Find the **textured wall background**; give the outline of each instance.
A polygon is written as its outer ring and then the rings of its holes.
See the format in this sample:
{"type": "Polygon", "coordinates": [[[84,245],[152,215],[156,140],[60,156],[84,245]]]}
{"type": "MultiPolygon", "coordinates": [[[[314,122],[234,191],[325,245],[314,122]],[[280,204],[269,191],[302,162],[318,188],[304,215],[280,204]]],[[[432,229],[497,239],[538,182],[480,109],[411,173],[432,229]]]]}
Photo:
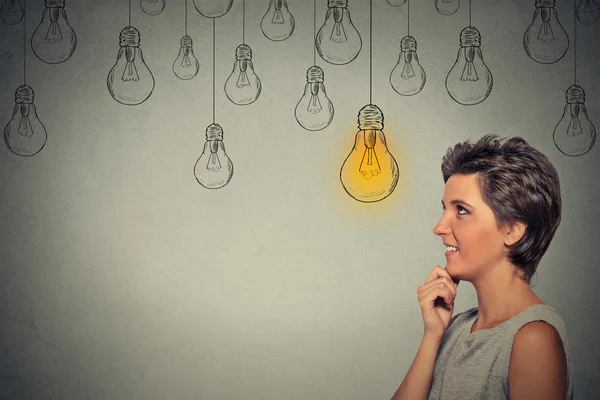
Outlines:
{"type": "MultiPolygon", "coordinates": [[[[66,10],[79,41],[71,59],[57,66],[40,62],[28,47],[27,83],[35,89],[37,111],[49,134],[45,148],[34,157],[19,157],[0,145],[0,399],[383,399],[391,397],[411,364],[423,332],[416,290],[436,263],[444,266],[443,244],[431,231],[441,214],[441,157],[450,145],[491,132],[504,136],[520,135],[549,156],[560,173],[564,198],[563,221],[534,281],[536,293],[564,316],[574,356],[577,399],[599,398],[600,351],[596,345],[600,311],[598,260],[600,142],[583,157],[566,157],[556,149],[551,136],[565,106],[565,91],[573,82],[573,46],[557,64],[541,65],[528,58],[521,42],[534,12],[534,1],[473,1],[472,22],[481,32],[483,56],[495,80],[491,95],[482,104],[466,107],[452,101],[443,83],[456,58],[460,32],[468,23],[468,1],[452,16],[439,15],[431,1],[411,3],[411,30],[428,80],[422,92],[410,98],[395,94],[387,79],[398,58],[400,40],[406,33],[406,7],[393,8],[384,0],[373,0],[373,102],[383,110],[389,148],[400,164],[400,181],[393,195],[375,204],[362,204],[347,196],[339,181],[339,170],[353,143],[358,111],[369,102],[369,9],[367,1],[350,1],[349,10],[364,42],[358,58],[343,67],[316,60],[325,72],[325,85],[336,110],[332,124],[321,132],[304,131],[294,119],[294,108],[303,92],[306,70],[312,65],[313,1],[288,0],[297,28],[286,42],[270,42],[258,27],[269,1],[246,0],[246,37],[263,90],[257,102],[243,108],[230,103],[222,90],[242,38],[242,1],[236,0],[230,12],[216,21],[216,121],[225,129],[224,143],[236,169],[231,183],[219,190],[206,190],[196,182],[192,169],[203,148],[205,128],[212,122],[212,21],[197,13],[190,0],[189,31],[202,71],[191,81],[178,80],[171,71],[184,31],[184,0],[168,0],[164,12],[148,17],[134,0],[132,23],[141,33],[141,48],[157,83],[151,98],[137,107],[124,106],[111,99],[105,79],[116,59],[119,33],[128,23],[127,1],[109,0],[101,2],[67,1],[66,10]]],[[[0,126],[5,127],[12,115],[14,92],[23,80],[23,25],[0,24],[0,126]]],[[[600,129],[600,65],[598,61],[600,24],[578,26],[578,82],[585,90],[589,116],[600,129]]],[[[572,39],[573,2],[558,0],[559,19],[572,39]]],[[[44,1],[28,1],[28,37],[41,19],[44,1]]],[[[457,313],[477,304],[474,288],[460,285],[457,313]]],[[[317,27],[324,23],[325,1],[317,1],[317,27]]]]}

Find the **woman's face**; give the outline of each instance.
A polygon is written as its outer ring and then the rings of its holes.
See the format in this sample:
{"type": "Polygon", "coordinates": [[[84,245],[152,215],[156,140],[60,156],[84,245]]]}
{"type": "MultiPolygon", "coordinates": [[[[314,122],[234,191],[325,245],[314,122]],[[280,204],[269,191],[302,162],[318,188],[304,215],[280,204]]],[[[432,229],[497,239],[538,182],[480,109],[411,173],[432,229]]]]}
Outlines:
{"type": "Polygon", "coordinates": [[[434,228],[433,233],[441,237],[445,244],[458,248],[458,250],[444,248],[447,261],[446,269],[450,275],[457,279],[469,281],[499,262],[505,257],[506,252],[504,246],[505,232],[497,226],[496,220],[492,210],[483,200],[475,174],[468,175],[454,174],[448,180],[445,186],[442,204],[444,211],[443,216],[434,228]]]}

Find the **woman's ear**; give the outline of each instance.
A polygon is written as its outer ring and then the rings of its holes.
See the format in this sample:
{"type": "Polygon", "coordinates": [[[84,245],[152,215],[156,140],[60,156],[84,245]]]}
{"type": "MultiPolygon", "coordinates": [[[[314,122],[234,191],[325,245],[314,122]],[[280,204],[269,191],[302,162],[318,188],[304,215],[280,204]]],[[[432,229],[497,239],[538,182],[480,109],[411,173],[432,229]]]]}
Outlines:
{"type": "Polygon", "coordinates": [[[509,225],[505,230],[505,238],[504,242],[507,247],[519,241],[525,233],[527,225],[521,221],[517,221],[509,225]]]}

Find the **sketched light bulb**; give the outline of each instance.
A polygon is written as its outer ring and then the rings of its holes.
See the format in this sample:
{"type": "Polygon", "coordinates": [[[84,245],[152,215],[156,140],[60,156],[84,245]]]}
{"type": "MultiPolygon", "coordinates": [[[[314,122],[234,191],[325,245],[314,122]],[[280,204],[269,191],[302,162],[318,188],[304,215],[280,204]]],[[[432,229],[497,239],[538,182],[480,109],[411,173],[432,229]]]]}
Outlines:
{"type": "Polygon", "coordinates": [[[226,81],[224,89],[229,100],[238,105],[247,105],[253,103],[259,97],[261,90],[261,81],[255,73],[252,61],[252,53],[250,47],[245,44],[240,44],[236,50],[236,60],[231,74],[226,81]]]}
{"type": "Polygon", "coordinates": [[[319,30],[316,37],[316,48],[318,53],[322,59],[332,64],[340,65],[349,63],[356,58],[362,47],[362,40],[351,20],[350,14],[347,8],[348,0],[328,0],[328,9],[323,26],[319,30]]]}
{"type": "Polygon", "coordinates": [[[5,23],[13,25],[19,23],[23,19],[24,15],[24,8],[21,3],[21,0],[5,0],[3,5],[0,11],[0,17],[5,23]]]}
{"type": "Polygon", "coordinates": [[[166,0],[141,0],[140,5],[142,9],[146,14],[151,15],[156,15],[161,13],[164,9],[166,4],[166,0]]]}
{"type": "Polygon", "coordinates": [[[577,156],[585,154],[593,147],[596,137],[595,127],[589,119],[585,105],[585,94],[583,89],[577,85],[572,85],[567,89],[566,96],[567,103],[564,109],[563,116],[555,128],[553,137],[556,147],[564,154],[570,156],[577,156]]]}
{"type": "Polygon", "coordinates": [[[120,47],[115,64],[108,74],[107,81],[108,89],[112,97],[117,101],[126,105],[136,105],[145,101],[151,94],[155,85],[154,77],[144,61],[140,46],[140,33],[136,28],[129,26],[123,29],[120,34],[120,47]]]}
{"type": "Polygon", "coordinates": [[[396,65],[390,75],[390,83],[393,89],[398,93],[402,95],[413,95],[421,91],[424,86],[426,79],[425,72],[419,62],[416,50],[416,40],[411,36],[405,36],[401,41],[401,51],[396,65]]]}
{"type": "Polygon", "coordinates": [[[596,0],[581,0],[578,5],[576,10],[576,14],[579,21],[584,24],[592,24],[596,22],[600,17],[600,9],[596,3],[596,0]]]}
{"type": "Polygon", "coordinates": [[[545,64],[553,63],[561,59],[567,51],[569,44],[569,39],[566,32],[558,20],[558,16],[555,7],[555,0],[535,0],[536,7],[531,24],[525,32],[523,42],[526,53],[532,59],[537,62],[545,64]]]}
{"type": "Polygon", "coordinates": [[[230,9],[234,0],[194,0],[194,4],[197,11],[202,15],[208,18],[216,18],[221,16],[227,13],[230,9]]]}
{"type": "Polygon", "coordinates": [[[34,93],[32,87],[23,85],[17,88],[15,95],[15,106],[12,118],[7,125],[4,132],[5,141],[9,149],[14,153],[21,156],[31,156],[37,154],[45,145],[47,138],[47,132],[38,117],[36,108],[34,104],[34,93]]]}
{"type": "Polygon", "coordinates": [[[44,62],[52,64],[64,62],[71,57],[75,50],[77,42],[75,32],[69,24],[66,13],[64,8],[65,4],[65,0],[45,0],[46,7],[40,23],[33,34],[31,40],[32,49],[37,57],[44,62]]]}
{"type": "Polygon", "coordinates": [[[475,28],[470,26],[463,29],[460,35],[460,42],[461,46],[458,52],[457,59],[454,65],[449,72],[446,79],[446,88],[451,97],[457,102],[464,105],[472,105],[477,104],[485,100],[489,95],[492,89],[493,83],[493,78],[487,66],[485,65],[480,47],[480,32],[475,28]]]}
{"type": "Polygon", "coordinates": [[[270,0],[268,9],[261,21],[261,29],[264,35],[269,39],[273,41],[281,41],[290,37],[294,31],[295,25],[295,21],[289,10],[286,0],[270,0]]]}
{"type": "Polygon", "coordinates": [[[206,141],[201,155],[194,166],[194,174],[198,182],[207,189],[217,189],[223,187],[231,180],[233,173],[233,165],[225,150],[223,142],[223,131],[220,125],[213,123],[206,128],[206,141]]]}
{"type": "Polygon", "coordinates": [[[298,122],[305,130],[316,131],[326,128],[331,122],[334,115],[334,108],[332,103],[326,93],[324,83],[324,74],[322,69],[317,66],[311,66],[307,72],[307,82],[304,90],[304,94],[296,106],[295,111],[295,116],[298,122]]]}
{"type": "Polygon", "coordinates": [[[177,57],[173,64],[173,70],[175,74],[179,79],[186,80],[194,78],[197,74],[199,70],[199,62],[195,56],[193,50],[193,43],[191,37],[187,36],[183,36],[180,41],[180,49],[177,57]]]}
{"type": "Polygon", "coordinates": [[[387,0],[388,4],[390,4],[392,6],[398,7],[404,5],[406,2],[406,0],[387,0]]]}
{"type": "Polygon", "coordinates": [[[397,185],[399,174],[397,162],[389,151],[383,131],[383,114],[377,106],[370,104],[359,110],[358,121],[359,130],[355,137],[355,143],[353,148],[343,164],[340,173],[341,183],[348,194],[355,199],[362,202],[374,202],[382,200],[391,194],[397,185]]]}
{"type": "Polygon", "coordinates": [[[455,13],[458,9],[460,5],[460,0],[435,0],[435,7],[437,11],[441,14],[446,15],[451,15],[455,13]]]}

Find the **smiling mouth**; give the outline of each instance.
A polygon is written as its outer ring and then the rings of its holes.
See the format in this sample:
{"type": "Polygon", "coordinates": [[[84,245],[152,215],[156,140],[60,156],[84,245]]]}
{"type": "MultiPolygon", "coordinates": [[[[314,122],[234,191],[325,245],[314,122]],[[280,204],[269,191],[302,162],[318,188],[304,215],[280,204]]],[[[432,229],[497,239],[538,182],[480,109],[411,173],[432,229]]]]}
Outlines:
{"type": "Polygon", "coordinates": [[[446,252],[456,252],[460,250],[457,247],[446,245],[446,252]]]}

